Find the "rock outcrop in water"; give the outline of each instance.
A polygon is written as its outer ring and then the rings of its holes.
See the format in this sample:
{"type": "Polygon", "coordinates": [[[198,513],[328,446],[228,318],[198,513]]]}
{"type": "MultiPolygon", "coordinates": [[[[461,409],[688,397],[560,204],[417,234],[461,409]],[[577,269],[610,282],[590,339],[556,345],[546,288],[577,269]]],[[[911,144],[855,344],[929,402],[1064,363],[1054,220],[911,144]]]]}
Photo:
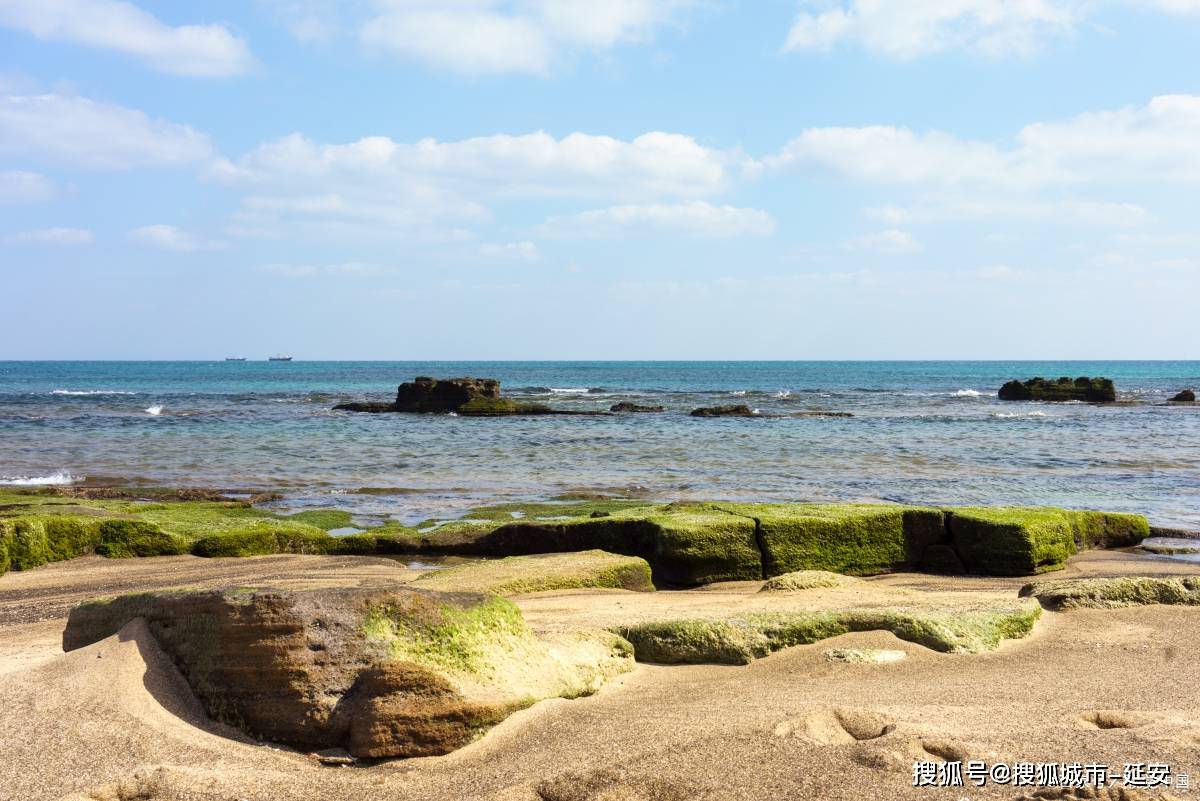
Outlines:
{"type": "Polygon", "coordinates": [[[610,407],[610,412],[617,413],[656,413],[665,411],[664,406],[657,406],[641,405],[630,402],[620,402],[610,407]]]}
{"type": "Polygon", "coordinates": [[[541,404],[520,403],[500,395],[500,381],[493,379],[467,377],[447,379],[437,379],[423,376],[399,385],[394,403],[351,402],[335,405],[334,410],[375,413],[453,413],[464,416],[486,416],[577,414],[600,414],[596,412],[554,409],[541,404]]]}
{"type": "Polygon", "coordinates": [[[697,417],[755,417],[759,415],[749,407],[743,404],[738,405],[726,405],[711,407],[703,407],[695,409],[690,412],[690,416],[697,417]]]}
{"type": "Polygon", "coordinates": [[[1189,389],[1184,389],[1174,396],[1171,400],[1172,402],[1189,403],[1195,403],[1195,394],[1193,390],[1189,389]]]}
{"type": "Polygon", "coordinates": [[[343,748],[355,757],[378,758],[445,754],[472,741],[479,732],[538,699],[592,694],[607,679],[633,667],[630,645],[613,633],[597,630],[574,631],[560,639],[541,639],[529,629],[519,609],[503,598],[473,593],[427,591],[398,587],[389,589],[328,589],[298,592],[267,589],[149,593],[84,604],[72,611],[63,635],[63,650],[72,651],[113,635],[134,619],[142,618],[159,644],[172,658],[210,715],[255,737],[307,749],[343,748]]]}
{"type": "Polygon", "coordinates": [[[1036,377],[1024,382],[1015,380],[1005,383],[1000,389],[998,394],[999,400],[1014,401],[1044,401],[1055,402],[1078,401],[1097,403],[1113,402],[1117,399],[1113,382],[1106,378],[1092,378],[1084,376],[1073,379],[1065,376],[1055,380],[1036,377]]]}

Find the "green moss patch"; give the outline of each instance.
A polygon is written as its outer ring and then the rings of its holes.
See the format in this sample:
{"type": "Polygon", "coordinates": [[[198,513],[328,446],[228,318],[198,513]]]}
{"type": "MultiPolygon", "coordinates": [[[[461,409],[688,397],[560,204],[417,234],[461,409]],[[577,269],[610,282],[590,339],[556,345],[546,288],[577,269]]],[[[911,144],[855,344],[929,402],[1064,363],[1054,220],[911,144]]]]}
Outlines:
{"type": "Polygon", "coordinates": [[[964,612],[960,610],[916,611],[901,609],[873,609],[760,613],[736,618],[659,621],[617,628],[616,632],[633,644],[637,661],[669,664],[690,663],[745,664],[783,648],[811,643],[850,632],[879,630],[888,631],[900,638],[938,651],[950,653],[974,653],[995,649],[1002,640],[1021,638],[1029,634],[1042,609],[1033,603],[1022,603],[1002,608],[964,612]]]}
{"type": "Polygon", "coordinates": [[[945,537],[941,510],[878,504],[735,504],[720,507],[757,521],[765,575],[772,576],[803,570],[817,570],[856,575],[866,575],[904,568],[915,568],[927,546],[945,537]]]}
{"type": "Polygon", "coordinates": [[[262,522],[204,537],[196,541],[191,548],[191,554],[203,557],[242,557],[283,553],[300,554],[325,554],[337,549],[337,538],[332,537],[319,528],[294,524],[284,525],[274,522],[262,522]]]}
{"type": "Polygon", "coordinates": [[[1028,584],[1020,592],[1021,596],[1034,596],[1046,609],[1065,610],[1084,608],[1116,608],[1141,605],[1161,604],[1178,605],[1200,605],[1200,575],[1176,578],[1122,577],[1045,581],[1028,584]]]}
{"type": "Polygon", "coordinates": [[[949,510],[949,528],[954,546],[968,572],[995,575],[1029,575],[1063,569],[1068,557],[1080,550],[1097,547],[1118,547],[1136,544],[1149,535],[1149,525],[1145,518],[1138,515],[1042,508],[956,508],[949,510]]]}
{"type": "Polygon", "coordinates": [[[447,591],[465,591],[504,595],[577,588],[608,588],[647,591],[653,590],[650,567],[644,559],[618,555],[596,550],[575,553],[520,556],[467,564],[427,573],[414,582],[415,587],[447,591]]]}
{"type": "Polygon", "coordinates": [[[805,570],[785,574],[771,578],[765,582],[760,590],[762,592],[791,592],[815,589],[844,587],[860,580],[856,578],[828,571],[812,570],[805,570]]]}

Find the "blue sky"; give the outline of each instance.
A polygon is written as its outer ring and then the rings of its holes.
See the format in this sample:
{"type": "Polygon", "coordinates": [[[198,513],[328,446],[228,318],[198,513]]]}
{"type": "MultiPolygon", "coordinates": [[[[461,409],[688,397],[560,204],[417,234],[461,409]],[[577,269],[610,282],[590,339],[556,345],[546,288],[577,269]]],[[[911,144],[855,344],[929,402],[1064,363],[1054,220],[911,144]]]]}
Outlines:
{"type": "Polygon", "coordinates": [[[1200,350],[1195,298],[1200,296],[1200,0],[611,0],[267,0],[197,3],[104,0],[0,0],[0,265],[7,299],[0,321],[0,358],[215,358],[286,351],[300,358],[466,359],[687,358],[1195,358],[1200,350]]]}

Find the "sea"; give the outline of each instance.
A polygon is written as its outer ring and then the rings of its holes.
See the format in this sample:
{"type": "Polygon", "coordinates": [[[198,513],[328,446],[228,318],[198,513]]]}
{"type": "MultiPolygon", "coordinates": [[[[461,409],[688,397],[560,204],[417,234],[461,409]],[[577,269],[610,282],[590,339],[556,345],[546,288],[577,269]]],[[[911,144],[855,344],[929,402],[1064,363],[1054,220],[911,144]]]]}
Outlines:
{"type": "Polygon", "coordinates": [[[657,500],[734,499],[777,502],[880,501],[933,504],[1046,505],[1143,513],[1158,525],[1200,530],[1200,408],[1165,403],[1182,388],[1200,386],[1200,361],[1001,362],[919,361],[892,362],[345,362],[300,361],[0,362],[0,485],[141,485],[214,488],[234,493],[280,492],[282,508],[339,507],[369,519],[448,519],[484,503],[609,495],[657,500]],[[570,410],[603,411],[621,401],[666,407],[662,414],[477,418],[450,415],[362,414],[332,411],[339,401],[393,399],[398,384],[417,376],[498,378],[506,395],[570,410]],[[1002,402],[996,391],[1009,378],[1103,376],[1115,380],[1120,404],[1002,402]],[[694,407],[744,403],[760,413],[754,418],[693,418],[694,407]],[[853,417],[788,416],[803,411],[843,411],[853,417]]]}

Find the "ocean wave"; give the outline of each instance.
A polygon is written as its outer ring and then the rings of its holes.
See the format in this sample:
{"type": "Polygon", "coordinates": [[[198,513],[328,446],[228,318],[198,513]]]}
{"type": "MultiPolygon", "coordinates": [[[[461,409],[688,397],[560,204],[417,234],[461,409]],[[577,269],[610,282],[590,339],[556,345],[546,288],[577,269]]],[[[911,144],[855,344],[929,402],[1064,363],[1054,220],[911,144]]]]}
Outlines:
{"type": "Polygon", "coordinates": [[[982,395],[980,391],[972,389],[961,389],[950,394],[955,397],[976,398],[982,395]]]}
{"type": "Polygon", "coordinates": [[[162,414],[164,407],[163,405],[153,405],[143,410],[149,415],[154,416],[158,416],[162,414]]]}
{"type": "Polygon", "coordinates": [[[51,485],[58,486],[67,485],[84,480],[84,476],[75,476],[67,472],[58,472],[45,476],[17,476],[0,478],[0,485],[11,486],[42,486],[51,485]]]}
{"type": "Polygon", "coordinates": [[[88,396],[111,395],[135,395],[140,393],[129,391],[107,390],[78,390],[56,389],[51,392],[52,395],[67,396],[88,396]]]}
{"type": "Polygon", "coordinates": [[[557,388],[551,387],[549,390],[550,394],[589,394],[589,388],[557,388]]]}
{"type": "Polygon", "coordinates": [[[735,396],[745,396],[748,392],[745,390],[736,390],[729,393],[735,396]]]}
{"type": "Polygon", "coordinates": [[[781,390],[781,391],[774,393],[773,397],[780,399],[784,399],[790,397],[792,393],[787,390],[781,390]]]}
{"type": "Polygon", "coordinates": [[[991,416],[998,419],[1010,419],[1031,417],[1038,418],[1043,418],[1049,416],[1045,411],[1033,411],[1031,412],[1012,412],[1014,413],[999,412],[993,413],[991,416]]]}

